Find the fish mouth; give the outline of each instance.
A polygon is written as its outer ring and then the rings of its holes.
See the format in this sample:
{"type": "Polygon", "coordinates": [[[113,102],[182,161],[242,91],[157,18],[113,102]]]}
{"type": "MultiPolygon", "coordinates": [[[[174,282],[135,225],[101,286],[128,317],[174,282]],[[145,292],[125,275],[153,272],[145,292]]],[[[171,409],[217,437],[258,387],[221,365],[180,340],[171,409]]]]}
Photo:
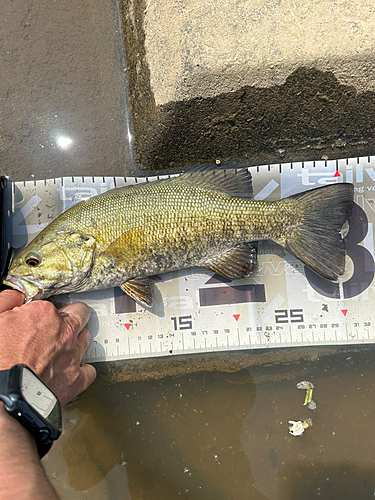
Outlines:
{"type": "Polygon", "coordinates": [[[18,277],[15,275],[9,274],[2,280],[3,284],[7,285],[19,291],[25,295],[25,303],[26,303],[39,298],[43,294],[43,290],[34,282],[24,277],[18,277]]]}

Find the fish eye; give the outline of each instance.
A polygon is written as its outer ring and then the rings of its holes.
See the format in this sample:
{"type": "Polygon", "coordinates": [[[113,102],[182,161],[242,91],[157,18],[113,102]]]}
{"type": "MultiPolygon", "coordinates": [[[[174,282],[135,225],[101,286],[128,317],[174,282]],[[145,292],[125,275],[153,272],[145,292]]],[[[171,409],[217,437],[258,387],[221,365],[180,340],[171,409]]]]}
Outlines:
{"type": "Polygon", "coordinates": [[[26,264],[30,266],[31,267],[35,267],[39,265],[40,263],[40,258],[34,255],[28,255],[26,259],[26,264]]]}

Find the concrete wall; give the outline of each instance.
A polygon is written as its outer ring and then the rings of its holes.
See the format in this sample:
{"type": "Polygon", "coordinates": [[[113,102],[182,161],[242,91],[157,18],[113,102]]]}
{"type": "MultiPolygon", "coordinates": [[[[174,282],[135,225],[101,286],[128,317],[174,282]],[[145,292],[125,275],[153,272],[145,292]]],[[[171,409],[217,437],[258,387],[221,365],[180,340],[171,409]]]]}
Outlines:
{"type": "Polygon", "coordinates": [[[318,1],[216,0],[171,0],[160,2],[153,0],[120,0],[128,64],[136,143],[140,163],[144,167],[161,169],[216,160],[244,161],[250,164],[308,159],[332,158],[373,154],[374,149],[374,90],[375,6],[370,0],[340,1],[322,0],[318,1]]]}

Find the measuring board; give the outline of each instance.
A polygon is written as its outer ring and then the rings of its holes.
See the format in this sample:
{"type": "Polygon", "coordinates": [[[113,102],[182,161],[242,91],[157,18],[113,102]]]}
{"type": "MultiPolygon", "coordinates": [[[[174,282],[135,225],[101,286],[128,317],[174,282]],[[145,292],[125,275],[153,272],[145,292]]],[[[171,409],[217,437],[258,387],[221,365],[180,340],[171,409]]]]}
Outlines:
{"type": "MultiPolygon", "coordinates": [[[[375,157],[268,165],[248,168],[252,175],[255,199],[272,201],[306,190],[336,182],[352,182],[355,187],[355,203],[353,216],[344,232],[348,257],[346,273],[337,284],[317,276],[294,257],[273,242],[258,242],[258,266],[254,274],[245,280],[228,281],[208,271],[197,268],[164,274],[153,279],[154,305],[151,310],[145,309],[117,288],[86,293],[57,296],[53,301],[65,304],[75,301],[84,301],[94,310],[88,326],[93,339],[85,357],[86,361],[101,361],[230,350],[317,345],[375,343],[375,327],[374,236],[373,229],[375,218],[375,157]]],[[[23,246],[60,213],[79,201],[112,188],[144,182],[149,182],[158,178],[69,177],[38,181],[15,182],[5,181],[5,189],[11,190],[11,208],[4,213],[5,226],[12,226],[11,246],[16,249],[23,246]]]]}

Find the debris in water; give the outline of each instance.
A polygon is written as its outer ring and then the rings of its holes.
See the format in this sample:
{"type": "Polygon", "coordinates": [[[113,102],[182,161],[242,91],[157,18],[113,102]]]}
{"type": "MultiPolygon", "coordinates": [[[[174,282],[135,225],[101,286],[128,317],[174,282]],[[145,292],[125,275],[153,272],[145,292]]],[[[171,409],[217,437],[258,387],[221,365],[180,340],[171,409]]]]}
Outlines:
{"type": "Polygon", "coordinates": [[[312,400],[311,399],[310,403],[308,403],[307,407],[311,410],[313,411],[316,410],[317,406],[315,402],[312,400]]]}
{"type": "Polygon", "coordinates": [[[298,389],[302,389],[309,390],[314,388],[314,386],[312,382],[304,380],[296,384],[298,389]]]}
{"type": "Polygon", "coordinates": [[[290,419],[289,424],[293,424],[289,426],[289,433],[294,436],[299,436],[303,434],[305,430],[312,426],[312,420],[309,418],[302,421],[295,421],[291,420],[290,419]]]}
{"type": "Polygon", "coordinates": [[[317,408],[317,407],[316,403],[312,400],[312,395],[314,386],[312,382],[306,381],[302,381],[298,383],[297,384],[297,388],[300,389],[306,390],[305,400],[303,404],[305,406],[307,405],[309,409],[314,410],[317,408]]]}

